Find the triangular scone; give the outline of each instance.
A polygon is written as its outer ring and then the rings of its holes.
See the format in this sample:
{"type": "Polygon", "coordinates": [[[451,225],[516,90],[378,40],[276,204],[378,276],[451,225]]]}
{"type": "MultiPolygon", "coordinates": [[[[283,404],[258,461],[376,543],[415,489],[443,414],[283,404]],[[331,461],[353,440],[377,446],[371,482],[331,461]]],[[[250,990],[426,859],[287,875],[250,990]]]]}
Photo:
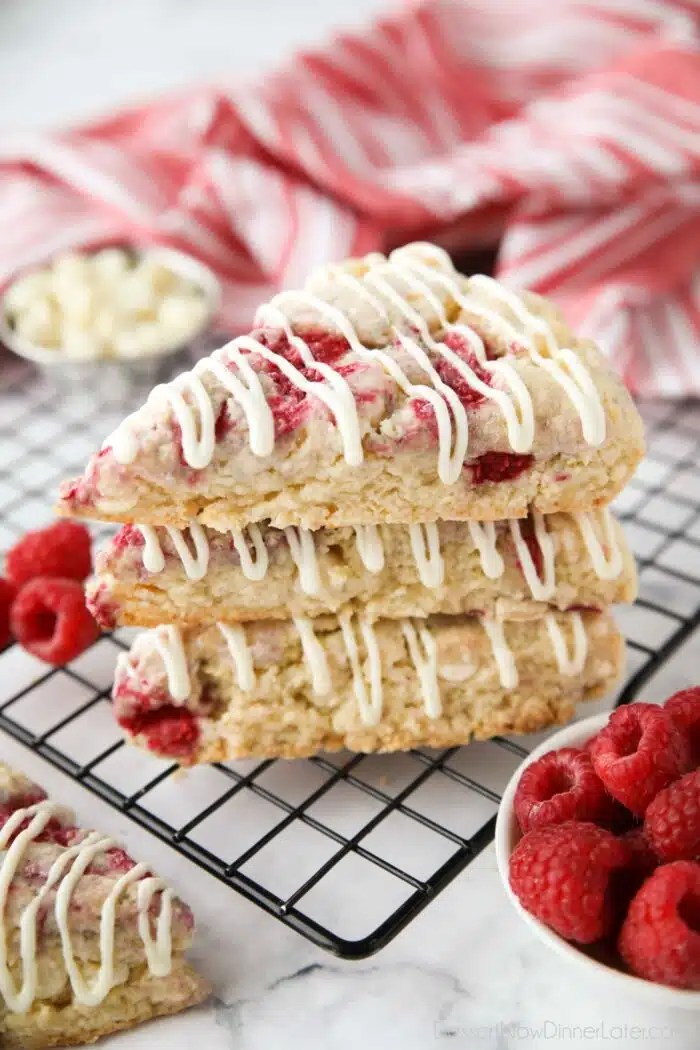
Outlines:
{"type": "Polygon", "coordinates": [[[535,619],[551,609],[598,608],[635,599],[637,590],[635,564],[620,527],[607,508],[579,515],[541,515],[535,511],[527,518],[494,523],[456,522],[309,530],[292,527],[280,531],[264,524],[226,534],[193,523],[188,530],[125,525],[96,559],[96,578],[88,585],[88,605],[104,628],[121,625],[154,626],[165,622],[204,626],[214,617],[227,623],[362,611],[370,619],[484,612],[498,619],[535,619]]]}
{"type": "Polygon", "coordinates": [[[161,757],[176,759],[184,765],[246,757],[299,757],[344,748],[364,752],[402,750],[420,746],[447,747],[510,732],[531,732],[571,719],[577,702],[608,692],[620,677],[624,661],[624,643],[609,612],[548,614],[540,620],[499,623],[475,617],[436,617],[425,620],[381,620],[372,625],[363,617],[322,618],[314,621],[269,621],[235,626],[222,624],[184,633],[171,625],[140,634],[129,653],[120,656],[114,686],[115,715],[130,739],[161,757]]]}
{"type": "Polygon", "coordinates": [[[188,965],[183,956],[193,937],[193,913],[143,864],[136,864],[113,839],[75,826],[71,812],[50,802],[40,787],[0,762],[0,893],[5,962],[0,959],[0,1047],[21,1050],[38,1050],[45,1047],[80,1045],[155,1017],[176,1013],[203,1000],[209,993],[208,985],[188,965]],[[25,940],[23,949],[19,933],[23,927],[25,940]],[[101,937],[106,948],[101,955],[101,937]]]}
{"type": "Polygon", "coordinates": [[[487,277],[462,278],[440,248],[416,243],[393,252],[388,259],[376,254],[317,272],[301,292],[283,292],[258,311],[255,331],[229,344],[168,385],[155,388],[145,405],[113,432],[81,478],[63,487],[59,511],[68,515],[186,527],[192,519],[221,530],[263,520],[310,527],[445,520],[492,520],[524,516],[530,503],[543,512],[585,510],[608,503],[627,483],[643,453],[642,423],[626,390],[592,343],[576,339],[550,305],[534,295],[518,296],[487,277]]]}

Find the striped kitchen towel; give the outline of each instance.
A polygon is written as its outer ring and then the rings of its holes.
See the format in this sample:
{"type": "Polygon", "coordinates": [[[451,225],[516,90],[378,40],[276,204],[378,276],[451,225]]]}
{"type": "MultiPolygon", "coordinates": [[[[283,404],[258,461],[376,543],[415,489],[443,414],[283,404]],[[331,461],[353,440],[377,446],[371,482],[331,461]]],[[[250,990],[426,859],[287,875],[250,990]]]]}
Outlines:
{"type": "Polygon", "coordinates": [[[280,288],[298,285],[315,265],[424,236],[454,249],[499,241],[497,273],[509,285],[542,291],[559,302],[576,328],[599,340],[636,393],[674,397],[700,393],[700,1],[688,0],[413,0],[364,31],[339,35],[322,48],[298,55],[271,76],[200,87],[62,134],[27,133],[0,138],[0,280],[67,248],[127,240],[164,243],[197,255],[220,275],[225,292],[221,321],[232,332],[248,327],[257,304],[280,288]]]}

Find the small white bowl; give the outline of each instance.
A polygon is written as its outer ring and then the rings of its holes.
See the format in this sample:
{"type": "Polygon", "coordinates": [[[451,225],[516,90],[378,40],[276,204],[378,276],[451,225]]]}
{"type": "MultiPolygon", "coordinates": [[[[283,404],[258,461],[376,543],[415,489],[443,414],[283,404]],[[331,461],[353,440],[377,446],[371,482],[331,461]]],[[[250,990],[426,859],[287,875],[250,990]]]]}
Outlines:
{"type": "Polygon", "coordinates": [[[564,747],[580,747],[608,722],[609,711],[574,723],[555,733],[529,755],[513,774],[504,792],[496,819],[495,844],[498,869],[507,894],[516,911],[541,941],[561,956],[584,970],[594,978],[606,980],[609,988],[644,998],[648,1003],[667,1007],[700,1010],[700,992],[678,989],[654,983],[610,967],[589,956],[582,950],[565,940],[524,909],[510,887],[508,870],[510,857],[521,837],[513,807],[513,801],[518,782],[527,766],[548,752],[564,747]]]}
{"type": "MultiPolygon", "coordinates": [[[[75,383],[98,381],[106,389],[110,383],[126,379],[147,383],[161,369],[173,364],[174,358],[195,346],[209,331],[221,300],[221,284],[211,269],[193,257],[173,249],[122,243],[109,245],[132,253],[136,256],[159,262],[175,273],[190,281],[201,289],[207,309],[200,328],[161,350],[131,358],[101,357],[79,360],[65,356],[60,349],[51,349],[34,343],[18,334],[8,322],[4,303],[5,297],[16,280],[30,270],[17,273],[6,285],[0,303],[0,343],[16,354],[38,365],[53,379],[75,383]]],[[[53,258],[49,258],[31,269],[35,270],[54,262],[53,258]]],[[[98,249],[89,249],[84,254],[94,254],[98,249]]]]}

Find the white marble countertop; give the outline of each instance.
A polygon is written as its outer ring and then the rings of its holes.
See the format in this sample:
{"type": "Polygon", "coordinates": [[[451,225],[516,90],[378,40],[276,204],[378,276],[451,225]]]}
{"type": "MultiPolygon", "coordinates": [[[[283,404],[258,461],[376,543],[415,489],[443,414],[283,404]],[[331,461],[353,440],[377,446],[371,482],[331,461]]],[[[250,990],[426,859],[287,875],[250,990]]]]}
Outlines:
{"type": "MultiPolygon", "coordinates": [[[[604,982],[587,983],[538,942],[513,911],[501,887],[491,846],[382,952],[363,962],[344,962],[327,955],[206,874],[16,742],[1,736],[0,755],[40,781],[59,800],[74,807],[82,820],[121,837],[131,850],[170,878],[196,911],[200,931],[193,957],[216,988],[211,1002],[185,1015],[143,1027],[104,1043],[109,1050],[182,1050],[196,1042],[209,1050],[266,1050],[271,1047],[388,1050],[426,1050],[432,1048],[597,1047],[610,1044],[681,1050],[697,1047],[697,1019],[695,1014],[647,1008],[643,1001],[610,994],[604,982]]],[[[247,0],[91,0],[90,5],[77,0],[5,0],[0,9],[0,128],[19,128],[75,120],[127,100],[222,73],[250,72],[274,62],[290,47],[319,38],[331,23],[356,24],[381,5],[375,0],[259,0],[254,5],[247,0]]],[[[683,655],[658,687],[662,696],[685,683],[683,655]]]]}

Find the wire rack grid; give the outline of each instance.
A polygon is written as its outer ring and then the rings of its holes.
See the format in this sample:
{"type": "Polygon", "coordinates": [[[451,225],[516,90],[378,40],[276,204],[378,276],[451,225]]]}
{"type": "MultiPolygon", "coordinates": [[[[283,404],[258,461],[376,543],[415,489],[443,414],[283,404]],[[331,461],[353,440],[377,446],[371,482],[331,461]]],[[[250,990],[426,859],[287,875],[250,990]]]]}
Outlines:
{"type": "MultiPolygon", "coordinates": [[[[174,767],[123,743],[111,716],[109,694],[116,656],[130,636],[124,631],[102,637],[87,653],[63,669],[49,669],[14,645],[0,653],[0,727],[219,879],[326,950],[346,958],[363,958],[386,946],[492,839],[495,815],[504,784],[521,760],[544,737],[501,739],[438,752],[425,749],[390,756],[324,755],[301,761],[248,761],[198,768],[176,778],[174,767]]],[[[645,406],[650,454],[617,506],[640,564],[642,597],[636,606],[619,612],[628,639],[631,675],[618,700],[628,702],[694,631],[700,616],[700,412],[691,404],[645,406]]],[[[6,549],[26,530],[51,520],[51,501],[60,479],[80,470],[90,452],[124,413],[123,400],[101,391],[68,390],[59,394],[21,362],[0,357],[0,546],[6,549]]]]}

